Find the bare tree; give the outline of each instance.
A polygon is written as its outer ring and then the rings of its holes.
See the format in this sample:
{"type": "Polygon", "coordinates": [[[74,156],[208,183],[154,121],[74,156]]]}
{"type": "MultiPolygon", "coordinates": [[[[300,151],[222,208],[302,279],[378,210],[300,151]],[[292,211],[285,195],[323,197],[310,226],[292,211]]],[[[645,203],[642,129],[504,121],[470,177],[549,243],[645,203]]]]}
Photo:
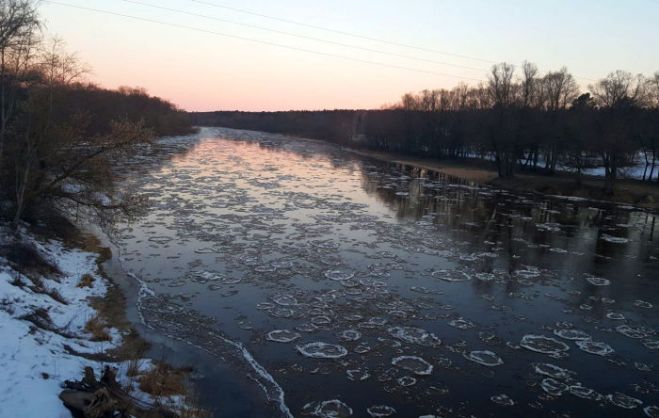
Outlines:
{"type": "Polygon", "coordinates": [[[653,74],[653,76],[647,79],[647,105],[654,109],[659,109],[659,70],[653,74]]]}
{"type": "Polygon", "coordinates": [[[489,93],[488,86],[481,81],[472,91],[472,99],[474,104],[474,108],[482,110],[491,108],[493,106],[493,102],[489,93]]]}
{"type": "Polygon", "coordinates": [[[545,169],[551,174],[555,173],[561,149],[566,149],[564,128],[562,122],[563,118],[559,117],[558,112],[565,110],[578,96],[579,92],[579,88],[574,78],[568,71],[566,66],[557,71],[548,72],[542,79],[543,104],[548,113],[545,152],[545,169]]]}
{"type": "MultiPolygon", "coordinates": [[[[647,79],[646,86],[647,97],[646,104],[650,109],[646,114],[645,123],[643,124],[642,133],[639,137],[641,147],[645,160],[645,167],[643,175],[643,180],[648,180],[652,182],[659,155],[659,72],[656,72],[653,76],[647,79]]],[[[657,178],[659,181],[659,172],[657,178]]]]}
{"type": "Polygon", "coordinates": [[[525,60],[522,65],[522,78],[520,82],[521,86],[521,101],[523,107],[533,107],[536,105],[540,95],[540,86],[538,76],[538,69],[536,65],[525,60]]]}
{"type": "Polygon", "coordinates": [[[491,144],[494,154],[499,176],[504,177],[512,177],[520,154],[520,144],[517,126],[518,121],[516,109],[518,85],[514,81],[514,65],[502,63],[493,66],[488,79],[488,91],[493,107],[488,131],[491,144]]]}
{"type": "Polygon", "coordinates": [[[400,104],[400,108],[404,110],[418,110],[418,102],[416,97],[411,93],[407,93],[402,96],[400,104]]]}
{"type": "Polygon", "coordinates": [[[420,110],[433,112],[439,110],[440,106],[440,102],[441,94],[439,90],[423,90],[420,95],[419,101],[421,109],[420,110]]]}
{"type": "Polygon", "coordinates": [[[25,102],[18,135],[14,135],[12,145],[14,185],[14,214],[13,221],[15,225],[21,220],[26,209],[39,200],[55,198],[72,201],[77,204],[98,209],[129,211],[133,202],[129,197],[116,202],[112,197],[114,183],[110,157],[115,157],[150,139],[152,134],[140,123],[118,121],[111,123],[111,133],[91,136],[86,129],[90,122],[90,114],[68,114],[66,95],[82,77],[84,70],[75,57],[64,52],[58,40],[43,49],[35,65],[37,81],[30,88],[25,102]]]}
{"type": "Polygon", "coordinates": [[[19,93],[29,71],[31,61],[35,49],[37,33],[40,27],[40,22],[35,8],[36,4],[33,0],[1,0],[0,5],[0,175],[2,175],[5,145],[10,122],[16,111],[19,93]]]}
{"type": "Polygon", "coordinates": [[[600,139],[599,149],[603,166],[605,170],[606,184],[605,188],[608,194],[614,194],[614,186],[618,176],[618,169],[633,162],[635,153],[633,137],[636,127],[633,120],[637,112],[633,111],[644,105],[647,99],[646,90],[647,84],[641,75],[635,76],[628,72],[618,70],[589,87],[600,110],[598,127],[600,139]]]}
{"type": "Polygon", "coordinates": [[[36,9],[36,2],[31,0],[3,0],[0,4],[0,48],[9,48],[21,43],[21,40],[26,36],[30,35],[35,28],[39,26],[39,21],[36,9]]]}
{"type": "Polygon", "coordinates": [[[533,135],[533,125],[537,123],[534,110],[536,109],[541,101],[542,85],[538,76],[538,70],[536,65],[524,60],[522,64],[522,73],[519,82],[519,104],[521,108],[522,119],[520,122],[520,138],[524,143],[527,153],[523,160],[522,165],[525,167],[531,166],[536,167],[538,162],[539,154],[539,143],[538,138],[533,135]]]}
{"type": "Polygon", "coordinates": [[[544,98],[546,102],[546,108],[550,111],[554,111],[566,109],[579,95],[579,88],[574,78],[568,71],[566,67],[562,67],[559,71],[552,72],[548,72],[542,79],[544,98]]]}
{"type": "Polygon", "coordinates": [[[513,65],[505,63],[500,63],[492,67],[491,72],[488,78],[488,88],[491,99],[494,106],[508,107],[515,104],[517,87],[513,80],[515,70],[513,65]]]}
{"type": "Polygon", "coordinates": [[[606,78],[600,80],[589,87],[598,106],[602,108],[613,108],[630,105],[638,105],[643,104],[646,99],[646,85],[642,75],[635,76],[628,72],[620,70],[608,74],[606,78]]]}

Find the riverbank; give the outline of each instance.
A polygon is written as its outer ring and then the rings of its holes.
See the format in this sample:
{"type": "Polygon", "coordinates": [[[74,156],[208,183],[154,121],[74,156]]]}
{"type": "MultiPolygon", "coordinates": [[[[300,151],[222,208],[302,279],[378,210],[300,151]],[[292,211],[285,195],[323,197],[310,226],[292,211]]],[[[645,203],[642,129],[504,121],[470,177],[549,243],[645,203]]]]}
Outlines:
{"type": "Polygon", "coordinates": [[[566,173],[558,173],[553,176],[537,174],[522,173],[508,179],[499,178],[494,163],[479,160],[467,161],[442,161],[431,159],[404,156],[399,154],[346,148],[346,150],[355,154],[389,162],[406,165],[410,165],[479,183],[517,192],[526,192],[537,193],[550,196],[573,197],[631,205],[652,210],[659,210],[659,184],[653,184],[630,179],[618,179],[612,196],[604,192],[605,181],[601,178],[584,176],[580,185],[576,182],[574,177],[566,173]]]}
{"type": "MultiPolygon", "coordinates": [[[[79,382],[90,370],[97,376],[108,376],[107,369],[117,379],[110,391],[110,410],[127,410],[134,416],[168,416],[195,417],[204,415],[194,406],[194,397],[188,381],[189,370],[178,369],[145,356],[149,345],[130,324],[125,315],[126,300],[120,289],[102,269],[102,263],[112,255],[95,237],[83,233],[61,219],[57,224],[31,226],[24,224],[17,233],[0,224],[0,331],[4,337],[0,343],[0,366],[5,372],[0,384],[0,416],[45,417],[62,417],[70,415],[60,398],[64,382],[79,382]]],[[[98,392],[85,393],[80,390],[68,392],[68,399],[95,399],[98,392]]],[[[68,388],[75,387],[77,383],[68,383],[68,388]]]]}

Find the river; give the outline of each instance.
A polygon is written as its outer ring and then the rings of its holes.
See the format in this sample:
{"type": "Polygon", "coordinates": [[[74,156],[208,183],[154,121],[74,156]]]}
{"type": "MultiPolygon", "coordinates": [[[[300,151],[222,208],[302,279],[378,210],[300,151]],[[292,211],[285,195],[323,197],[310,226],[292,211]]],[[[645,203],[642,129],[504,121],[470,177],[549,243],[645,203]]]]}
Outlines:
{"type": "Polygon", "coordinates": [[[251,415],[257,410],[229,405],[255,398],[213,394],[230,386],[212,370],[214,362],[248,375],[262,394],[272,416],[388,416],[415,417],[425,415],[479,417],[538,416],[612,417],[659,416],[659,278],[659,252],[655,215],[628,206],[505,192],[422,169],[368,159],[331,144],[264,133],[203,127],[198,135],[162,139],[160,150],[146,149],[125,166],[123,187],[149,196],[148,215],[118,226],[115,236],[122,268],[142,284],[138,305],[141,319],[160,335],[182,342],[186,357],[205,379],[201,402],[212,411],[251,415]],[[195,350],[204,353],[204,360],[195,363],[195,350]]]}

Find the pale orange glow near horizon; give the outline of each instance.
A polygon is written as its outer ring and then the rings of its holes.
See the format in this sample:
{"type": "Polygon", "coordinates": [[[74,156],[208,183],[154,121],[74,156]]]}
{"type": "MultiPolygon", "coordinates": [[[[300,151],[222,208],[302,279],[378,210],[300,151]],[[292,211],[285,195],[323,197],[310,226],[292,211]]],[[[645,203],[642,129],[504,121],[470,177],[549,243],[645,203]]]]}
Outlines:
{"type": "MultiPolygon", "coordinates": [[[[186,48],[185,43],[181,41],[179,54],[173,57],[165,50],[144,55],[138,54],[125,57],[134,63],[148,61],[141,65],[119,65],[106,49],[91,51],[91,55],[81,55],[81,59],[94,63],[89,80],[113,89],[122,86],[144,87],[152,94],[168,99],[184,109],[193,111],[216,110],[275,110],[353,108],[377,108],[385,103],[394,101],[404,92],[410,89],[419,90],[438,83],[437,75],[413,74],[415,81],[410,84],[410,74],[403,70],[373,68],[368,64],[339,61],[328,61],[326,57],[303,55],[292,51],[278,50],[259,45],[224,45],[221,56],[208,57],[200,49],[186,48]],[[263,76],[263,69],[267,69],[267,76],[263,76]],[[249,67],[243,64],[249,60],[249,67]]],[[[448,78],[441,83],[448,88],[457,82],[453,79],[448,78]]]]}
{"type": "Polygon", "coordinates": [[[515,1],[494,5],[482,0],[400,2],[395,0],[354,2],[339,0],[330,4],[313,4],[300,0],[284,0],[280,2],[208,0],[212,3],[255,11],[267,15],[381,39],[470,56],[481,60],[468,59],[372,41],[218,8],[212,8],[187,0],[134,0],[61,0],[65,5],[45,1],[40,8],[49,34],[60,36],[80,59],[91,67],[90,81],[108,88],[127,86],[144,88],[151,94],[170,100],[182,109],[194,111],[221,110],[265,111],[299,109],[372,108],[396,101],[403,93],[430,88],[450,88],[461,82],[477,83],[473,79],[485,79],[490,63],[505,61],[518,64],[527,59],[538,64],[542,72],[567,65],[583,86],[619,68],[647,75],[659,69],[659,57],[647,51],[647,46],[659,43],[659,5],[650,1],[633,0],[637,7],[612,3],[604,7],[595,0],[574,3],[567,0],[528,3],[515,1]],[[207,17],[232,21],[369,49],[386,50],[390,55],[339,46],[211,20],[207,17]],[[70,5],[104,10],[125,15],[119,16],[72,8],[70,5]],[[583,25],[584,16],[595,16],[599,29],[583,25]],[[328,55],[317,55],[258,42],[273,43],[328,55]],[[159,10],[148,5],[199,14],[195,16],[159,10]],[[334,55],[381,63],[376,65],[339,58],[334,55]],[[126,16],[169,23],[165,25],[130,18],[126,16]],[[556,33],[555,22],[561,20],[561,34],[556,33]],[[555,19],[546,19],[547,13],[555,14],[555,19]],[[404,67],[419,70],[413,71],[392,67],[404,67]],[[642,7],[645,13],[634,13],[642,7]],[[228,34],[224,37],[209,32],[228,34]],[[175,25],[199,29],[190,30],[175,25]]]}

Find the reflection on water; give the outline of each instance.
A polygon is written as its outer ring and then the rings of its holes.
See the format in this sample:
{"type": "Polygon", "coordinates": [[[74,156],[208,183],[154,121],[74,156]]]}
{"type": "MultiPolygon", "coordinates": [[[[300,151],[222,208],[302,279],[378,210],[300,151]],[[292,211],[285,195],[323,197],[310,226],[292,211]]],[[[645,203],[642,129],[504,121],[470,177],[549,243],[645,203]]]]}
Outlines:
{"type": "Polygon", "coordinates": [[[169,139],[160,153],[137,156],[129,168],[126,184],[150,195],[150,215],[120,229],[118,237],[124,267],[156,293],[146,298],[142,308],[146,321],[165,332],[227,359],[227,353],[252,356],[254,361],[235,364],[258,376],[274,403],[284,395],[286,406],[275,409],[282,414],[321,416],[413,416],[428,414],[459,416],[640,416],[657,416],[659,335],[659,249],[655,240],[656,216],[629,208],[508,193],[417,168],[388,164],[356,156],[331,145],[245,131],[204,128],[198,137],[169,139]]]}

